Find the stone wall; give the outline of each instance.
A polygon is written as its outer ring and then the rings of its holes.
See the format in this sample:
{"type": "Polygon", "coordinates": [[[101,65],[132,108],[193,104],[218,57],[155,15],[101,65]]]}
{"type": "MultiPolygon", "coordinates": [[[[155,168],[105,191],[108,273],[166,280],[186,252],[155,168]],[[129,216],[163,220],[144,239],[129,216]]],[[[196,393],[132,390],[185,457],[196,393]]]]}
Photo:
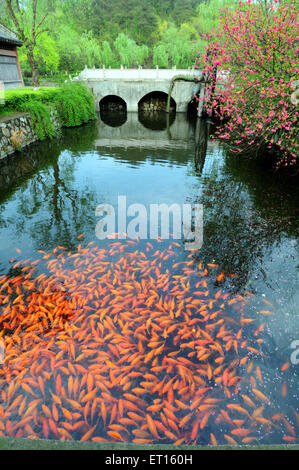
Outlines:
{"type": "MultiPolygon", "coordinates": [[[[0,118],[0,159],[2,159],[38,140],[38,138],[33,129],[33,124],[29,113],[17,113],[8,117],[0,118]]],[[[51,110],[51,118],[56,130],[57,129],[61,128],[56,111],[51,110]]]]}

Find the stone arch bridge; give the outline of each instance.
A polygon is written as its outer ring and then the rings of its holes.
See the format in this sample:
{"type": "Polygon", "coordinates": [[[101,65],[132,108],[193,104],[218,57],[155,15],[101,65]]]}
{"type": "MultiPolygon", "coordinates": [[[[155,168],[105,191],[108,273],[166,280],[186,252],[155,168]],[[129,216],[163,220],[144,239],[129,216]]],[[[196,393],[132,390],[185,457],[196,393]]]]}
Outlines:
{"type": "Polygon", "coordinates": [[[85,82],[94,95],[97,112],[100,111],[100,102],[107,97],[112,96],[119,98],[125,103],[127,112],[138,112],[140,102],[148,95],[155,93],[160,93],[167,98],[172,84],[171,96],[175,103],[176,112],[187,112],[188,106],[196,94],[200,93],[201,87],[201,83],[199,82],[202,77],[202,73],[196,69],[180,70],[175,68],[171,69],[123,69],[86,69],[79,74],[79,79],[85,82]],[[185,80],[181,77],[188,78],[185,80]]]}

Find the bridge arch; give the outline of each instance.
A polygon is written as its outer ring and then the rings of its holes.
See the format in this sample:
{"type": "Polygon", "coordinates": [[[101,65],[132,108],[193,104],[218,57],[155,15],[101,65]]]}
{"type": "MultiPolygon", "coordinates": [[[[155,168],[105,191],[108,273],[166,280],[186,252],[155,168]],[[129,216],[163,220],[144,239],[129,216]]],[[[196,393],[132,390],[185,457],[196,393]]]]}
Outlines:
{"type": "MultiPolygon", "coordinates": [[[[154,90],[146,94],[139,100],[138,105],[138,111],[141,112],[164,111],[166,111],[166,107],[167,103],[168,95],[165,91],[154,90]]],[[[175,112],[176,110],[176,104],[175,100],[171,97],[170,111],[175,112]]]]}
{"type": "Polygon", "coordinates": [[[126,101],[122,98],[120,96],[111,94],[112,95],[107,95],[102,98],[99,102],[99,107],[100,111],[108,111],[127,112],[127,105],[126,101]]]}
{"type": "Polygon", "coordinates": [[[101,120],[108,125],[112,127],[119,127],[123,125],[127,120],[127,104],[124,99],[117,95],[105,95],[99,102],[99,108],[101,120]]]}
{"type": "MultiPolygon", "coordinates": [[[[109,96],[116,96],[124,100],[126,104],[128,113],[133,112],[138,112],[139,103],[145,101],[146,95],[158,93],[156,92],[164,93],[164,100],[170,89],[171,79],[179,74],[189,74],[195,77],[194,73],[189,71],[161,70],[113,70],[89,70],[87,69],[80,74],[82,78],[94,96],[96,109],[100,113],[100,104],[103,99],[109,96]]],[[[176,113],[187,112],[188,104],[192,98],[200,90],[200,83],[182,81],[178,80],[174,85],[171,96],[175,102],[176,113]]]]}

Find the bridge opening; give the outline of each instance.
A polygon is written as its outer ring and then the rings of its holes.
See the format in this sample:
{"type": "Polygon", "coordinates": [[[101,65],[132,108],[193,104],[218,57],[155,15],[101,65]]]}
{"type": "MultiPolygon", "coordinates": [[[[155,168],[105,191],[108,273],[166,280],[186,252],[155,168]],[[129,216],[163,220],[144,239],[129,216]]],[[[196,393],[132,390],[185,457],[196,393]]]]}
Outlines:
{"type": "MultiPolygon", "coordinates": [[[[138,106],[138,111],[142,113],[150,113],[160,111],[166,111],[167,101],[168,97],[167,93],[155,91],[146,95],[139,101],[138,106]]],[[[173,98],[171,98],[170,107],[170,112],[175,114],[176,110],[176,104],[173,98]]]]}
{"type": "Polygon", "coordinates": [[[114,95],[108,95],[101,100],[99,104],[100,114],[101,120],[108,125],[112,127],[119,127],[123,125],[127,120],[127,107],[126,103],[123,99],[118,96],[114,95]]]}

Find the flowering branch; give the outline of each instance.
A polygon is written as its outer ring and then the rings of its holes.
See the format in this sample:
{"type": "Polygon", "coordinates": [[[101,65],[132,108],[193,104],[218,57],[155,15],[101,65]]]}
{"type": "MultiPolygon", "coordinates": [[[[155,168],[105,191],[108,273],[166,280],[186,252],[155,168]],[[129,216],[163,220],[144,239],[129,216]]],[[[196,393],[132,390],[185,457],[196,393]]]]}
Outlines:
{"type": "Polygon", "coordinates": [[[280,150],[276,165],[292,165],[298,162],[298,116],[297,101],[291,99],[295,81],[298,76],[298,12],[295,3],[283,3],[278,0],[271,0],[265,9],[261,1],[258,5],[248,0],[244,3],[240,2],[238,8],[233,12],[227,7],[220,19],[218,30],[212,32],[212,42],[209,35],[204,36],[209,42],[203,55],[199,50],[196,55],[196,67],[202,69],[206,77],[211,77],[217,67],[216,88],[208,81],[204,100],[205,108],[209,114],[213,111],[223,125],[217,129],[216,137],[229,143],[233,152],[237,153],[252,152],[254,146],[264,149],[280,150]],[[223,86],[223,78],[226,74],[225,86],[223,86]],[[207,54],[211,49],[214,54],[207,54]]]}

